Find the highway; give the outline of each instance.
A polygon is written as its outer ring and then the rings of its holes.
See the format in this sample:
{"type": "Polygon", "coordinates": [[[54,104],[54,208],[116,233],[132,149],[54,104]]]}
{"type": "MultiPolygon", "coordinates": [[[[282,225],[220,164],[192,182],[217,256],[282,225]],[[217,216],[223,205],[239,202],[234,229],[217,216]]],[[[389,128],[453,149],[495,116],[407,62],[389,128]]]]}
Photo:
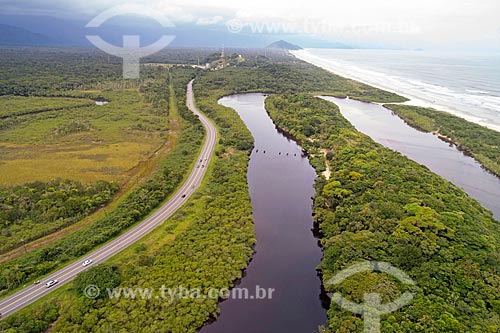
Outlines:
{"type": "Polygon", "coordinates": [[[92,266],[96,265],[105,261],[139,240],[161,224],[183,205],[200,185],[206,172],[206,168],[213,154],[217,139],[217,132],[215,127],[195,106],[192,88],[193,80],[187,85],[187,105],[190,110],[198,116],[204,127],[206,132],[205,141],[195,166],[187,179],[176,193],[162,206],[150,216],[125,233],[121,235],[112,241],[83,257],[79,260],[57,271],[42,279],[39,284],[33,284],[0,301],[0,313],[3,319],[74,279],[76,275],[92,266]],[[45,282],[57,279],[58,283],[46,289],[45,282]],[[92,259],[92,264],[85,267],[81,264],[88,259],[92,259]]]}

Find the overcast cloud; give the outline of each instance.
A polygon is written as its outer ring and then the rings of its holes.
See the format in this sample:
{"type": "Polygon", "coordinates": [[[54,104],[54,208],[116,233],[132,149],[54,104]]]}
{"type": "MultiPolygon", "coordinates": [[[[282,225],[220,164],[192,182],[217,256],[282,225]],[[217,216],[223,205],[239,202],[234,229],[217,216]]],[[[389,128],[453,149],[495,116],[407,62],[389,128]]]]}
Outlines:
{"type": "MultiPolygon", "coordinates": [[[[500,1],[496,0],[471,1],[433,0],[406,1],[396,0],[345,0],[341,1],[295,0],[256,0],[239,2],[226,0],[195,1],[191,0],[140,0],[132,2],[158,9],[176,23],[189,23],[207,26],[229,22],[239,24],[245,31],[264,32],[272,33],[274,31],[260,31],[274,29],[289,30],[279,32],[304,33],[339,41],[373,42],[410,47],[483,48],[496,49],[500,48],[500,24],[498,18],[500,11],[500,1]]],[[[126,2],[117,0],[2,0],[0,4],[0,11],[5,14],[20,14],[53,15],[60,17],[89,18],[108,8],[126,2]]]]}

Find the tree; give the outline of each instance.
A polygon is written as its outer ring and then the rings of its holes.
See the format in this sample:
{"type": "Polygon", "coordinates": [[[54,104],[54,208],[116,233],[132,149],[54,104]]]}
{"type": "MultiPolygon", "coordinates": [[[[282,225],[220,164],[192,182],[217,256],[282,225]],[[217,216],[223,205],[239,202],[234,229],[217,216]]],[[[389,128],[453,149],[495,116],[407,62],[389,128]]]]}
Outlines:
{"type": "Polygon", "coordinates": [[[83,296],[87,296],[86,291],[89,286],[96,286],[101,293],[95,298],[103,298],[107,295],[106,290],[113,288],[119,285],[121,281],[121,277],[116,266],[114,266],[107,264],[100,264],[100,265],[92,267],[90,269],[79,274],[78,275],[75,280],[74,285],[79,295],[83,296]]]}

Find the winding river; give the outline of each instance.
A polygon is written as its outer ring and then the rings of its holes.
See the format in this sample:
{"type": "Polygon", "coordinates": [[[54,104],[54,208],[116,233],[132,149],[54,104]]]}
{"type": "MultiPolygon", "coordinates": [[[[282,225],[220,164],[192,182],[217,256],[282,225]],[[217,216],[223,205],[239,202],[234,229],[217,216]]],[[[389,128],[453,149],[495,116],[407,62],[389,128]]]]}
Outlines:
{"type": "Polygon", "coordinates": [[[312,215],[312,197],[314,193],[313,185],[316,175],[307,158],[303,156],[301,147],[278,132],[264,108],[265,95],[259,94],[242,94],[222,98],[218,103],[235,109],[251,132],[255,141],[255,147],[250,159],[247,176],[252,205],[257,240],[254,257],[246,271],[245,276],[237,287],[249,289],[249,296],[253,294],[256,287],[275,289],[271,299],[249,299],[245,300],[229,299],[220,304],[221,313],[217,320],[201,329],[201,333],[269,333],[273,332],[306,333],[318,332],[318,326],[327,324],[326,310],[322,307],[321,290],[321,282],[316,270],[323,254],[311,230],[313,226],[312,215]]]}
{"type": "Polygon", "coordinates": [[[485,207],[491,211],[496,219],[500,221],[500,179],[491,173],[482,168],[480,163],[460,151],[454,146],[441,140],[433,134],[419,131],[406,124],[403,120],[381,105],[353,100],[322,96],[321,98],[333,102],[338,105],[343,116],[353,124],[357,130],[369,136],[377,142],[391,149],[399,152],[413,160],[428,167],[432,171],[460,187],[471,197],[476,199],[485,207]]]}
{"type": "MultiPolygon", "coordinates": [[[[200,333],[225,333],[318,332],[318,326],[326,324],[327,320],[320,280],[316,272],[316,267],[321,259],[322,253],[311,231],[313,224],[311,214],[313,186],[316,175],[307,158],[302,155],[301,147],[277,131],[264,108],[265,94],[241,94],[222,98],[218,103],[236,110],[254,137],[255,147],[250,159],[247,178],[252,202],[257,242],[255,255],[238,287],[248,289],[251,296],[256,287],[275,289],[272,299],[226,300],[220,304],[221,312],[217,320],[201,329],[200,333]]],[[[464,189],[467,193],[493,212],[494,217],[500,220],[500,179],[484,169],[472,158],[465,155],[455,147],[430,134],[415,130],[390,111],[377,104],[366,103],[353,100],[322,96],[321,97],[338,105],[342,114],[360,131],[368,135],[377,142],[404,155],[426,166],[431,170],[464,189]]]]}

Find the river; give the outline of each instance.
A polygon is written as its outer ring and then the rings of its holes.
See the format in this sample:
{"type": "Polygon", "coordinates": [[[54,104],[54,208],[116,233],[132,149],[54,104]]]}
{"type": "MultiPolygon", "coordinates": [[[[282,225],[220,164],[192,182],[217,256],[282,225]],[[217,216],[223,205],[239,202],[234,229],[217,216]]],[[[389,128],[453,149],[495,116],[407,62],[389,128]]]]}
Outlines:
{"type": "Polygon", "coordinates": [[[321,282],[317,274],[316,268],[322,257],[322,252],[313,233],[312,206],[313,186],[316,175],[307,158],[303,156],[301,147],[278,132],[264,108],[265,95],[259,94],[241,94],[222,98],[218,103],[235,109],[251,132],[255,141],[255,147],[251,155],[247,176],[253,211],[257,242],[253,259],[246,270],[245,275],[238,287],[248,289],[251,296],[256,287],[275,289],[272,299],[249,299],[245,300],[229,299],[220,304],[221,313],[217,320],[201,329],[200,333],[269,333],[276,332],[301,333],[318,332],[318,326],[327,323],[326,310],[322,307],[321,282]]]}
{"type": "Polygon", "coordinates": [[[369,136],[377,142],[391,149],[399,152],[413,160],[428,167],[432,171],[460,187],[471,197],[479,201],[483,206],[492,211],[495,218],[500,221],[500,179],[486,170],[475,160],[471,157],[466,155],[454,146],[441,140],[433,134],[419,131],[411,127],[389,110],[378,104],[361,102],[356,100],[322,96],[321,98],[333,102],[338,105],[343,116],[361,132],[369,136]]]}
{"type": "MultiPolygon", "coordinates": [[[[241,94],[222,98],[218,103],[236,110],[254,137],[255,147],[250,159],[247,177],[253,210],[257,241],[255,254],[238,288],[248,288],[251,296],[256,287],[276,289],[272,299],[260,300],[253,299],[241,300],[229,299],[220,304],[221,313],[217,320],[201,329],[200,333],[218,333],[317,332],[318,325],[324,325],[327,321],[320,281],[315,269],[321,259],[322,253],[311,231],[313,185],[316,175],[307,158],[303,156],[301,147],[276,130],[264,107],[265,96],[261,94],[241,94]]],[[[495,219],[500,219],[500,179],[481,167],[479,163],[453,146],[428,133],[424,133],[412,128],[389,110],[380,105],[353,100],[322,96],[321,97],[338,105],[343,116],[347,119],[360,131],[370,136],[373,140],[414,160],[458,186],[493,212],[495,219]]]]}

